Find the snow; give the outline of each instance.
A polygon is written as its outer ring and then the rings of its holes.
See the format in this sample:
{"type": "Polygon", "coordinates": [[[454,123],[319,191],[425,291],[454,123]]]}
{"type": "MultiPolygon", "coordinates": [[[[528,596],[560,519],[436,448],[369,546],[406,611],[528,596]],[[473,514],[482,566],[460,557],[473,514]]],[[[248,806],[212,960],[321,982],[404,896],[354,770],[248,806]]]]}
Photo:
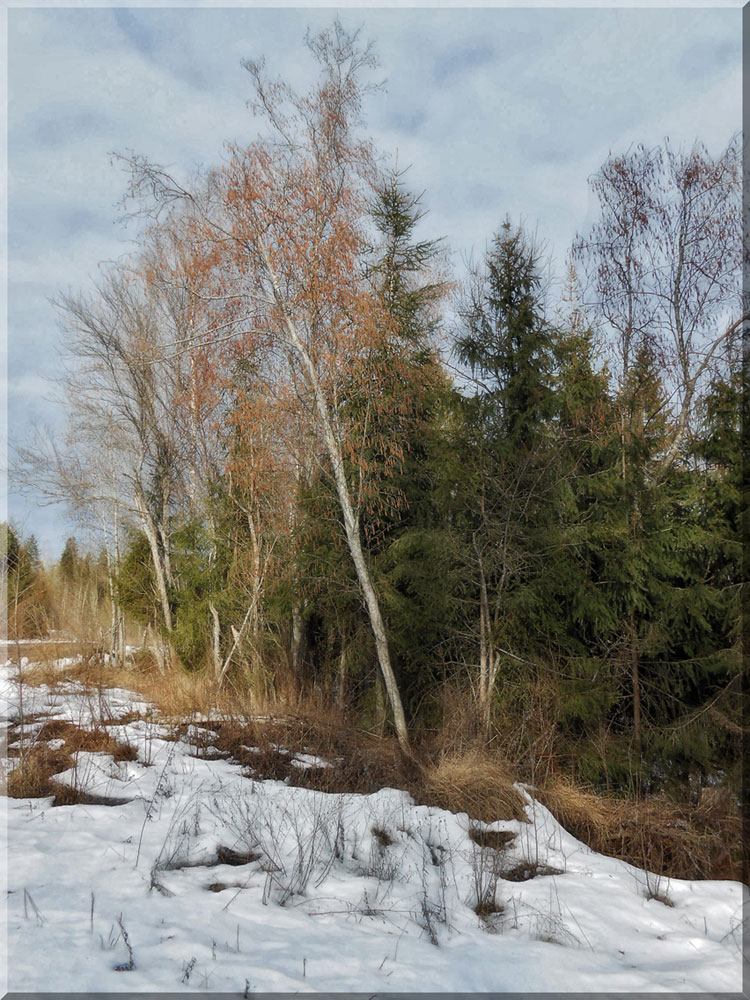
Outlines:
{"type": "MultiPolygon", "coordinates": [[[[171,738],[170,728],[147,718],[117,723],[150,707],[120,688],[94,696],[81,685],[66,684],[59,690],[24,687],[24,710],[84,725],[106,725],[112,737],[137,749],[137,760],[117,761],[109,754],[82,751],[56,780],[115,804],[53,805],[53,799],[0,799],[8,830],[8,988],[13,991],[128,992],[222,991],[430,992],[740,992],[743,885],[730,882],[660,880],[621,861],[595,854],[571,836],[526,789],[528,822],[500,821],[488,826],[436,808],[416,805],[403,790],[383,789],[371,795],[336,795],[250,778],[236,762],[195,756],[192,743],[171,738]],[[513,838],[501,853],[480,847],[470,836],[472,830],[506,831],[513,838]],[[498,910],[481,919],[473,908],[478,895],[495,884],[498,910]],[[505,877],[518,867],[558,871],[519,882],[505,877]],[[647,898],[650,890],[665,895],[673,905],[647,898]]],[[[16,718],[19,692],[12,665],[0,668],[0,717],[16,718]]],[[[294,754],[296,767],[327,766],[311,754],[294,754]]],[[[43,718],[27,731],[38,732],[43,718]]]]}
{"type": "Polygon", "coordinates": [[[306,753],[297,753],[291,761],[291,765],[299,769],[305,770],[313,768],[330,768],[332,765],[327,761],[317,756],[306,753]]]}

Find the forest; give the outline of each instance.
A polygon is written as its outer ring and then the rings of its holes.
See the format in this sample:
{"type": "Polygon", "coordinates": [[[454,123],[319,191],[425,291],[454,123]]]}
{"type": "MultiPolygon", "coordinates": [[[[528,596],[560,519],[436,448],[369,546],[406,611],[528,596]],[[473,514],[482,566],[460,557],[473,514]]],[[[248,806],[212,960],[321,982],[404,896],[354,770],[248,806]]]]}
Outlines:
{"type": "Polygon", "coordinates": [[[262,62],[246,63],[259,137],[210,153],[218,165],[184,178],[136,154],[118,157],[129,178],[124,206],[136,234],[132,254],[101,267],[95,287],[60,294],[56,302],[66,365],[60,380],[69,426],[55,437],[41,432],[18,447],[14,476],[67,507],[95,541],[90,553],[72,536],[57,567],[41,567],[34,541],[5,526],[9,634],[22,639],[61,630],[90,641],[119,668],[138,645],[139,668],[166,685],[173,674],[196,680],[207,703],[230,696],[247,711],[311,712],[392,742],[406,758],[470,746],[536,784],[563,779],[604,798],[669,801],[697,809],[720,794],[736,810],[742,753],[742,573],[741,348],[748,315],[742,299],[741,144],[735,136],[716,154],[697,141],[691,148],[636,146],[612,153],[589,181],[595,216],[576,238],[559,274],[538,236],[502,210],[480,258],[459,270],[425,210],[429,200],[367,137],[364,109],[375,64],[372,49],[337,25],[307,42],[318,63],[318,82],[303,95],[268,74],[262,62]]]}

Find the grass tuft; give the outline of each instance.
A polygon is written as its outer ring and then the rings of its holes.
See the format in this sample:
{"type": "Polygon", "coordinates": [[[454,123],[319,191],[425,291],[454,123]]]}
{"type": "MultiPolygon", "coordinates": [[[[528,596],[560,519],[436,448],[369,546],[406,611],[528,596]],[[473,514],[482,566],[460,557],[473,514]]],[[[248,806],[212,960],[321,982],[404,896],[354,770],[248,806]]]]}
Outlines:
{"type": "Polygon", "coordinates": [[[427,798],[426,804],[435,805],[455,813],[464,812],[473,819],[488,823],[512,820],[527,821],[523,796],[513,785],[513,779],[506,766],[488,753],[474,749],[444,755],[426,769],[423,798],[427,798]]]}
{"type": "Polygon", "coordinates": [[[38,798],[56,795],[56,791],[52,779],[53,775],[73,767],[75,763],[68,753],[61,749],[54,751],[45,745],[33,748],[23,754],[7,776],[7,795],[11,798],[38,798]]]}

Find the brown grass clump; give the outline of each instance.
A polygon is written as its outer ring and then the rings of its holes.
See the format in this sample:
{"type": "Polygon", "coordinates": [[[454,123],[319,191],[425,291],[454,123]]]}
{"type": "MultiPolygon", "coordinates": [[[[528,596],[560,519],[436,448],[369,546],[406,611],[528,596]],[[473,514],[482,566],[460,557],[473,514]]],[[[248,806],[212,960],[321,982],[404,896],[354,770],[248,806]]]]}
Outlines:
{"type": "Polygon", "coordinates": [[[558,780],[535,790],[535,795],[552,813],[565,829],[589,846],[605,841],[612,829],[612,800],[596,794],[570,782],[558,780]]]}
{"type": "Polygon", "coordinates": [[[741,880],[743,875],[742,826],[740,816],[728,797],[712,797],[712,808],[690,807],[655,798],[638,801],[616,799],[600,795],[559,780],[536,792],[540,801],[547,806],[566,830],[597,852],[616,857],[661,876],[688,879],[722,879],[741,880]]]}
{"type": "Polygon", "coordinates": [[[445,754],[434,764],[427,767],[424,775],[425,791],[430,803],[455,813],[464,812],[474,819],[489,823],[499,820],[512,820],[527,821],[523,797],[513,785],[513,778],[503,763],[479,749],[455,753],[445,754]]]}
{"type": "MultiPolygon", "coordinates": [[[[76,767],[76,754],[82,751],[109,753],[115,761],[134,760],[138,757],[136,747],[116,741],[106,730],[98,728],[88,730],[61,719],[50,719],[44,723],[35,736],[33,745],[22,749],[8,748],[9,758],[18,761],[7,777],[7,795],[12,798],[35,798],[53,795],[57,804],[69,804],[75,801],[84,801],[80,792],[54,782],[54,776],[76,767]],[[55,749],[48,744],[50,740],[64,740],[64,746],[55,749]]],[[[11,742],[21,734],[20,726],[13,726],[9,735],[11,742]]],[[[92,801],[91,797],[86,797],[86,801],[92,801]]]]}
{"type": "Polygon", "coordinates": [[[54,750],[44,745],[30,750],[20,757],[17,764],[9,774],[7,780],[7,795],[11,798],[37,798],[55,795],[55,788],[52,782],[52,776],[74,766],[74,761],[64,749],[54,750]]]}

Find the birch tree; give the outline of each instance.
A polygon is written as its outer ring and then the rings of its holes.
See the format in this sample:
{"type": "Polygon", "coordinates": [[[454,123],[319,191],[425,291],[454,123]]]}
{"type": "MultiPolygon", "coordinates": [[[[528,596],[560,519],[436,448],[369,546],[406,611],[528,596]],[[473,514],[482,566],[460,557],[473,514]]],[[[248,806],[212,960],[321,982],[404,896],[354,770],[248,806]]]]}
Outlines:
{"type": "Polygon", "coordinates": [[[367,245],[368,198],[378,174],[371,142],[360,137],[363,99],[369,88],[363,81],[364,72],[375,67],[373,52],[336,22],[331,29],[306,41],[320,68],[319,81],[306,95],[297,95],[287,83],[267,78],[262,61],[245,63],[253,85],[252,108],[265,127],[265,134],[247,146],[229,145],[225,167],[211,174],[202,195],[176,182],[169,174],[139,159],[132,160],[134,196],[150,196],[161,210],[174,203],[190,204],[217,256],[225,289],[246,304],[246,327],[277,357],[288,395],[313,432],[336,491],[347,547],[357,574],[399,742],[405,750],[409,744],[406,719],[390,655],[386,623],[363,545],[357,489],[356,459],[341,416],[339,388],[356,375],[358,359],[388,332],[389,318],[363,276],[362,256],[367,245]]]}
{"type": "MultiPolygon", "coordinates": [[[[598,321],[609,346],[619,389],[627,385],[638,348],[649,349],[661,371],[671,410],[671,432],[654,472],[663,471],[676,460],[690,432],[698,393],[729,339],[749,318],[741,302],[740,281],[743,259],[741,211],[741,152],[737,136],[715,157],[699,142],[688,151],[676,150],[668,141],[653,150],[640,146],[622,155],[610,156],[589,184],[599,205],[599,218],[574,244],[574,255],[588,281],[587,304],[592,318],[598,321]]],[[[623,441],[628,430],[623,422],[623,441]]]]}

